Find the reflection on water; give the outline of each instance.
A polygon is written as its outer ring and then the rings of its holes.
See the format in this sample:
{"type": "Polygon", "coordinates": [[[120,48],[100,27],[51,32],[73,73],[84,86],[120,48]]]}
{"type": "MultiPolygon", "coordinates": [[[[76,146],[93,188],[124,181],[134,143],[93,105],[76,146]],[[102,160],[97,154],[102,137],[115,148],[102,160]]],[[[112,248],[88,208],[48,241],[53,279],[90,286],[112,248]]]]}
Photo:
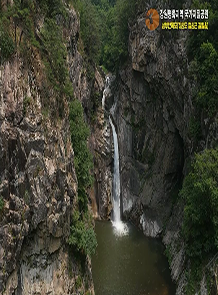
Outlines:
{"type": "Polygon", "coordinates": [[[128,235],[120,236],[115,235],[111,222],[96,222],[96,231],[98,243],[96,254],[93,256],[92,261],[93,276],[96,295],[175,295],[175,288],[171,281],[167,261],[163,254],[164,249],[160,241],[153,239],[146,238],[141,232],[131,225],[128,225],[129,228],[128,235]]]}

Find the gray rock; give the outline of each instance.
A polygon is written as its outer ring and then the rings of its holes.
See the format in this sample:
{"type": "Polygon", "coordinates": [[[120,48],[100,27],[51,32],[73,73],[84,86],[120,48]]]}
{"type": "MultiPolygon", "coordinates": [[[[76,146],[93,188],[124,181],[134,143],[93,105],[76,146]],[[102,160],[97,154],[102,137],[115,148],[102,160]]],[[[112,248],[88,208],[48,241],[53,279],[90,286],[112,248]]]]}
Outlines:
{"type": "MultiPolygon", "coordinates": [[[[4,207],[0,214],[0,293],[5,295],[18,294],[75,294],[79,292],[84,293],[88,290],[94,294],[90,263],[88,257],[85,265],[84,274],[81,273],[81,267],[70,252],[67,242],[69,238],[72,212],[77,203],[77,180],[74,165],[74,154],[72,149],[68,115],[68,102],[65,101],[66,116],[58,121],[51,114],[43,115],[43,92],[41,87],[43,78],[42,65],[39,55],[33,53],[31,59],[31,70],[26,67],[22,57],[18,54],[0,66],[0,195],[4,200],[4,207]],[[75,286],[76,277],[84,275],[82,285],[78,291],[75,286]],[[24,113],[24,100],[29,97],[29,104],[24,113]]],[[[83,88],[82,66],[83,61],[77,49],[77,44],[79,33],[79,23],[76,13],[73,9],[68,9],[69,16],[68,21],[68,26],[65,31],[69,42],[69,54],[68,59],[74,66],[78,64],[77,75],[72,82],[77,84],[79,89],[83,88]]],[[[40,31],[43,26],[44,19],[41,15],[36,24],[36,33],[40,36],[40,31]]],[[[57,108],[53,94],[53,90],[48,88],[47,93],[53,107],[57,108]]],[[[80,99],[79,92],[75,88],[75,95],[80,99]]],[[[87,83],[87,96],[90,91],[87,83]]],[[[62,22],[61,16],[57,21],[62,22]]],[[[98,80],[102,79],[99,74],[98,80]]]]}

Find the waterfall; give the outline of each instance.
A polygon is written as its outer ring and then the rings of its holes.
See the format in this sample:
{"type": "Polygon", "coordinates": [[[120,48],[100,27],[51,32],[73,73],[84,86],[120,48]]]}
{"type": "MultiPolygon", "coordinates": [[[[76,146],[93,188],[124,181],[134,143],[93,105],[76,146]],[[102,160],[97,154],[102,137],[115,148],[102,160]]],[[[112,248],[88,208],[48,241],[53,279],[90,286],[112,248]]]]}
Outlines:
{"type": "Polygon", "coordinates": [[[110,78],[111,77],[107,76],[106,79],[105,87],[103,92],[102,103],[102,109],[105,110],[105,103],[106,95],[107,97],[109,90],[110,92],[110,78]]]}
{"type": "Polygon", "coordinates": [[[119,222],[121,221],[120,216],[120,182],[119,163],[119,157],[118,144],[118,140],[115,128],[113,123],[111,119],[111,117],[109,117],[109,121],[112,128],[114,145],[114,166],[113,185],[113,221],[115,222],[119,222]]]}
{"type": "MultiPolygon", "coordinates": [[[[128,232],[128,228],[126,224],[121,221],[120,200],[120,179],[119,162],[119,158],[118,139],[115,127],[112,121],[111,116],[113,116],[115,112],[117,104],[117,100],[113,105],[110,110],[109,123],[110,123],[113,135],[114,149],[114,168],[112,194],[111,198],[113,207],[112,222],[115,234],[119,236],[126,235],[128,232]]],[[[104,92],[103,90],[102,105],[102,109],[105,113],[105,101],[112,95],[111,90],[111,85],[114,81],[115,77],[110,74],[106,77],[104,92]]],[[[105,128],[106,132],[108,129],[108,120],[105,128]]]]}
{"type": "Polygon", "coordinates": [[[112,193],[113,205],[113,214],[112,221],[115,231],[116,235],[126,235],[128,232],[128,228],[126,224],[121,221],[120,202],[120,181],[119,160],[119,154],[118,143],[118,139],[114,124],[113,123],[110,116],[109,117],[109,121],[112,129],[114,145],[114,164],[113,185],[112,193]]]}

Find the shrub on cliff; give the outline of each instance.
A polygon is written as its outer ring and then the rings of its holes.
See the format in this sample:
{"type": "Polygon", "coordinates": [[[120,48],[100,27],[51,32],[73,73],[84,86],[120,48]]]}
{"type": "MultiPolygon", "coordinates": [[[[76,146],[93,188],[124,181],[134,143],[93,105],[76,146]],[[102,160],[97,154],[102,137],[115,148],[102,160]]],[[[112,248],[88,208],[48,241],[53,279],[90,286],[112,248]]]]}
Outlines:
{"type": "Polygon", "coordinates": [[[186,252],[189,257],[203,257],[210,252],[218,249],[218,149],[212,149],[210,150],[206,150],[200,154],[196,154],[192,167],[192,171],[185,178],[181,194],[185,201],[183,233],[186,244],[186,252]]]}
{"type": "Polygon", "coordinates": [[[96,235],[93,228],[92,223],[92,217],[87,213],[83,215],[83,217],[82,218],[79,212],[75,210],[73,214],[73,217],[71,229],[71,233],[68,241],[70,245],[74,247],[76,251],[77,251],[81,254],[88,255],[90,256],[94,254],[97,246],[97,242],[96,235]]]}
{"type": "Polygon", "coordinates": [[[214,116],[218,109],[218,89],[217,85],[218,81],[218,2],[215,0],[208,1],[200,0],[194,0],[192,8],[199,9],[209,9],[209,30],[193,30],[189,35],[187,47],[188,51],[188,55],[191,62],[190,73],[190,78],[194,80],[194,84],[195,86],[193,96],[194,96],[193,103],[195,107],[195,116],[199,123],[202,119],[202,115],[210,118],[214,116]]]}
{"type": "Polygon", "coordinates": [[[2,212],[4,207],[4,200],[2,196],[0,196],[0,212],[2,212]]]}
{"type": "Polygon", "coordinates": [[[192,74],[194,78],[198,84],[198,90],[195,97],[195,103],[199,111],[204,110],[208,116],[212,117],[216,112],[218,108],[218,54],[212,43],[208,42],[202,44],[197,55],[192,63],[195,67],[192,74]]]}
{"type": "Polygon", "coordinates": [[[70,110],[69,117],[70,123],[71,139],[75,157],[74,164],[75,162],[75,168],[78,181],[78,193],[79,205],[81,210],[87,211],[87,206],[88,202],[86,190],[92,185],[93,179],[91,173],[90,173],[93,166],[92,156],[88,148],[87,143],[88,137],[90,132],[88,127],[84,121],[83,114],[83,109],[81,103],[77,100],[73,100],[70,104],[70,110]]]}
{"type": "Polygon", "coordinates": [[[41,32],[43,43],[43,48],[44,52],[43,56],[45,65],[46,65],[47,75],[48,78],[57,91],[64,93],[64,86],[68,77],[68,73],[66,63],[67,51],[64,43],[65,41],[62,36],[62,28],[58,25],[54,19],[47,18],[45,21],[44,26],[41,32]]]}
{"type": "Polygon", "coordinates": [[[6,29],[9,24],[9,23],[6,18],[3,18],[2,17],[0,13],[0,17],[3,19],[0,20],[0,62],[2,62],[10,58],[11,56],[14,52],[15,48],[13,40],[10,35],[7,29],[6,29]]]}

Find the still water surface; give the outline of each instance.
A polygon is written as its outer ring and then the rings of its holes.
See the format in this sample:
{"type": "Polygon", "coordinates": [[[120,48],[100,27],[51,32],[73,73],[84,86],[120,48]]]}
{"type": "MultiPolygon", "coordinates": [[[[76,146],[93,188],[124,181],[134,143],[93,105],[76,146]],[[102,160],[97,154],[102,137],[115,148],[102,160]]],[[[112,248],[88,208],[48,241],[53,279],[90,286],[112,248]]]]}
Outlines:
{"type": "Polygon", "coordinates": [[[175,287],[172,283],[170,276],[169,267],[166,259],[163,254],[164,248],[160,241],[147,238],[133,226],[128,224],[129,230],[128,235],[120,236],[115,235],[111,222],[97,221],[95,229],[97,234],[98,246],[95,254],[92,259],[92,267],[95,290],[95,295],[175,295],[175,287]]]}

